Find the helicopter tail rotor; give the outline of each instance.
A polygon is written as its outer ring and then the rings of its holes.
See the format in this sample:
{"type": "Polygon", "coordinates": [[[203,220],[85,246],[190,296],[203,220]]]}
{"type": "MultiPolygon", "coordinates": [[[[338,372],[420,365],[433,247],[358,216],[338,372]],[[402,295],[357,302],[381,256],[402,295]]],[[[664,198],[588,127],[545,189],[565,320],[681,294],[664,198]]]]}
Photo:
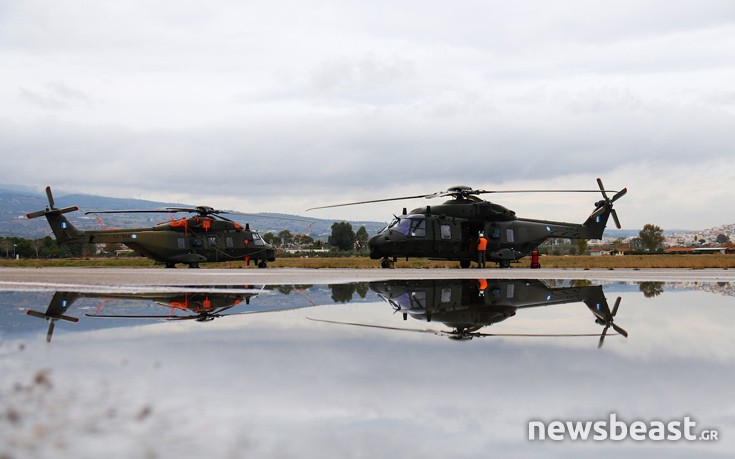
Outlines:
{"type": "Polygon", "coordinates": [[[59,244],[75,244],[79,242],[83,233],[75,228],[63,214],[79,210],[78,206],[73,206],[62,208],[56,208],[52,192],[50,186],[46,186],[46,193],[48,201],[48,206],[43,210],[30,213],[25,216],[29,219],[45,216],[59,244]]]}
{"type": "Polygon", "coordinates": [[[45,189],[49,205],[43,210],[30,213],[25,216],[30,219],[37,218],[43,216],[59,216],[66,213],[75,211],[79,210],[77,206],[72,206],[59,209],[55,207],[55,203],[50,185],[45,189]]]}
{"type": "Polygon", "coordinates": [[[612,312],[608,315],[607,314],[601,322],[605,324],[598,343],[598,348],[602,347],[607,331],[611,327],[618,333],[623,336],[627,338],[628,336],[628,332],[614,323],[614,318],[617,313],[620,304],[622,299],[621,297],[618,297],[613,308],[612,312]]]}
{"type": "Polygon", "coordinates": [[[590,219],[596,219],[607,212],[612,216],[617,228],[622,229],[617,213],[613,207],[613,203],[622,197],[627,193],[627,187],[615,193],[612,198],[609,198],[600,178],[597,178],[597,182],[604,200],[597,201],[595,210],[590,217],[590,219]]]}

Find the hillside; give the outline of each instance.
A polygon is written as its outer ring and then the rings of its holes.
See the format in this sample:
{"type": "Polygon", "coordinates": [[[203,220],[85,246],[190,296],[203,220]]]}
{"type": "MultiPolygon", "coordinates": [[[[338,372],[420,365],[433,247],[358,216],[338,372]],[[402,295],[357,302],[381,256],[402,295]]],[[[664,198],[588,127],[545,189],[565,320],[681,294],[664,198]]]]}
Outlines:
{"type": "MultiPolygon", "coordinates": [[[[25,217],[27,213],[45,208],[48,202],[45,194],[18,190],[0,189],[0,236],[36,238],[52,234],[44,219],[29,220],[25,217]]],[[[59,194],[55,199],[57,207],[78,206],[80,211],[68,215],[71,221],[81,229],[102,229],[96,217],[91,215],[84,215],[85,211],[100,210],[141,210],[158,209],[168,207],[193,206],[192,204],[163,202],[135,199],[124,199],[82,194],[59,194]]],[[[249,223],[251,227],[263,233],[271,231],[276,233],[286,229],[295,234],[308,234],[313,237],[325,240],[330,233],[333,220],[315,219],[311,226],[305,222],[272,219],[261,217],[236,217],[232,218],[242,223],[249,223]]],[[[169,219],[166,214],[110,214],[99,216],[103,224],[109,227],[130,227],[151,226],[169,219]]],[[[695,231],[679,230],[666,230],[664,234],[670,242],[697,240],[703,239],[709,242],[714,242],[714,238],[721,233],[729,236],[731,241],[735,241],[735,223],[714,228],[695,231]]],[[[635,237],[639,234],[639,229],[630,229],[618,230],[614,228],[606,228],[605,238],[615,239],[635,237]]],[[[351,221],[354,231],[364,224],[370,235],[375,235],[386,223],[370,221],[351,221]]],[[[264,213],[262,215],[303,218],[307,217],[286,214],[264,213]]]]}
{"type": "MultiPolygon", "coordinates": [[[[27,213],[43,209],[49,204],[45,194],[3,189],[0,193],[0,236],[31,238],[37,238],[52,234],[44,218],[30,220],[25,217],[27,213]]],[[[80,211],[67,214],[70,221],[80,229],[103,229],[95,215],[84,215],[84,212],[96,210],[142,210],[159,209],[167,207],[192,207],[192,204],[180,203],[171,203],[134,199],[123,199],[81,194],[54,194],[56,207],[78,206],[80,211]]],[[[313,237],[325,240],[330,233],[333,220],[313,219],[314,223],[272,219],[264,216],[279,216],[297,218],[311,218],[301,216],[271,213],[263,213],[264,217],[254,216],[250,217],[236,216],[227,217],[242,223],[249,223],[251,227],[262,233],[288,230],[295,234],[308,234],[313,237]]],[[[115,228],[151,226],[169,219],[168,215],[164,214],[111,214],[101,215],[100,219],[105,226],[115,228]]],[[[350,221],[355,231],[364,224],[369,234],[376,234],[386,223],[363,221],[350,221]]]]}

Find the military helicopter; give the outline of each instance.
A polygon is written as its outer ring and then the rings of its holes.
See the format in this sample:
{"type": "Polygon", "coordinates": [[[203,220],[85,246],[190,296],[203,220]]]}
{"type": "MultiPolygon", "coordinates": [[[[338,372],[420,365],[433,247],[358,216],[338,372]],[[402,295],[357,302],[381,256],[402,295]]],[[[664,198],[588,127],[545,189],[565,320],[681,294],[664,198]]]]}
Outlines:
{"type": "MultiPolygon", "coordinates": [[[[84,314],[88,317],[107,318],[158,319],[173,321],[193,320],[199,322],[208,322],[221,317],[232,315],[252,314],[258,311],[250,311],[224,314],[224,312],[243,303],[250,305],[250,299],[258,295],[258,291],[252,291],[246,285],[244,290],[239,290],[243,287],[216,286],[206,291],[199,287],[192,291],[186,291],[126,294],[107,294],[95,295],[106,300],[115,299],[127,299],[139,301],[149,301],[169,309],[169,314],[101,314],[102,303],[93,314],[84,314]]],[[[84,295],[88,298],[92,295],[84,295]]]]}
{"type": "Polygon", "coordinates": [[[598,343],[598,348],[602,346],[605,337],[610,326],[622,336],[628,337],[628,332],[613,322],[622,298],[617,298],[613,311],[609,309],[602,287],[598,285],[576,286],[554,288],[537,279],[442,279],[424,280],[398,280],[371,282],[370,288],[391,305],[395,313],[401,313],[404,321],[410,316],[414,319],[426,322],[439,321],[452,329],[447,331],[396,327],[313,319],[322,322],[355,325],[373,328],[429,333],[460,341],[492,336],[531,337],[570,337],[599,336],[595,334],[551,334],[489,333],[479,332],[483,328],[496,324],[516,315],[518,310],[545,306],[584,302],[594,315],[596,323],[604,327],[598,343]]]}
{"type": "MultiPolygon", "coordinates": [[[[56,321],[61,320],[73,323],[79,322],[79,318],[67,315],[67,311],[74,303],[83,298],[102,300],[94,314],[84,314],[88,317],[104,318],[149,319],[161,319],[171,321],[193,320],[199,322],[208,322],[220,317],[278,311],[283,309],[272,309],[224,313],[242,304],[250,305],[250,300],[258,295],[263,290],[247,286],[222,286],[200,287],[180,287],[176,290],[167,291],[133,292],[127,293],[63,291],[56,291],[44,312],[28,309],[26,315],[47,320],[49,325],[45,341],[51,343],[56,321]],[[108,301],[127,301],[123,305],[128,307],[130,301],[169,308],[168,314],[104,314],[99,312],[108,301]]],[[[130,310],[126,307],[123,312],[130,310]]]]}
{"type": "Polygon", "coordinates": [[[74,245],[92,243],[121,243],[140,254],[165,264],[165,268],[175,268],[177,263],[188,264],[190,268],[199,268],[199,263],[223,261],[244,260],[249,265],[251,260],[260,268],[267,268],[267,262],[275,262],[275,250],[270,244],[266,243],[256,231],[251,230],[248,223],[244,226],[223,216],[223,214],[272,218],[307,222],[308,220],[285,217],[268,217],[263,215],[219,210],[204,206],[192,207],[170,207],[165,209],[147,210],[114,210],[86,212],[86,214],[133,213],[166,213],[171,215],[171,220],[152,227],[123,229],[79,230],[62,215],[80,209],[76,206],[56,208],[50,186],[45,188],[49,204],[44,210],[26,214],[29,219],[45,216],[59,244],[74,245]],[[174,220],[174,213],[187,213],[196,215],[174,220]]]}
{"type": "Polygon", "coordinates": [[[400,216],[396,216],[386,227],[368,241],[371,259],[381,259],[381,268],[391,268],[398,258],[423,257],[433,259],[459,261],[462,268],[469,268],[472,261],[477,260],[477,242],[481,232],[488,241],[486,253],[487,260],[497,263],[501,268],[509,268],[511,263],[537,251],[540,244],[550,238],[585,239],[601,239],[609,217],[611,214],[617,226],[622,227],[612,204],[626,194],[627,190],[606,190],[598,177],[599,190],[482,190],[464,186],[454,186],[445,191],[422,195],[390,198],[316,207],[306,211],[362,204],[412,199],[449,197],[453,198],[440,205],[420,207],[408,212],[405,207],[400,216]],[[517,217],[514,211],[500,205],[480,199],[478,195],[496,193],[547,193],[551,192],[572,193],[601,192],[603,199],[595,203],[595,208],[585,222],[581,224],[522,218],[517,217]],[[616,193],[608,198],[608,193],[616,193]]]}

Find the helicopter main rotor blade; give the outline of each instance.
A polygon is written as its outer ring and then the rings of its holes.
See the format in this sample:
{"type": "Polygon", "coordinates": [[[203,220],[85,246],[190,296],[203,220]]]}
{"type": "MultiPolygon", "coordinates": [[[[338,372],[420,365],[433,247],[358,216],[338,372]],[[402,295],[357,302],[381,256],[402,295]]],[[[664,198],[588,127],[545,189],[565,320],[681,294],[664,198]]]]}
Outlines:
{"type": "Polygon", "coordinates": [[[509,337],[585,337],[598,336],[596,333],[594,334],[537,334],[511,333],[485,333],[473,332],[468,334],[469,336],[482,337],[488,336],[509,337]]]}
{"type": "Polygon", "coordinates": [[[355,202],[324,206],[315,207],[307,209],[306,211],[321,209],[340,207],[373,203],[394,201],[424,198],[431,197],[437,195],[436,193],[429,194],[412,196],[389,198],[382,199],[363,201],[355,202]]]}
{"type": "MultiPolygon", "coordinates": [[[[473,194],[504,193],[599,193],[601,190],[578,190],[568,189],[564,190],[550,189],[537,189],[535,190],[477,190],[471,193],[473,194]]],[[[603,191],[613,192],[617,192],[617,190],[602,190],[603,191]]]]}
{"type": "Polygon", "coordinates": [[[533,334],[511,333],[506,334],[502,333],[484,333],[474,332],[466,333],[425,329],[406,328],[375,325],[365,324],[350,322],[335,321],[323,319],[316,319],[308,317],[306,318],[313,321],[336,324],[357,326],[369,328],[374,328],[390,330],[426,333],[442,336],[464,336],[462,335],[477,337],[495,336],[502,337],[584,337],[599,336],[596,334],[533,334]]]}
{"type": "MultiPolygon", "coordinates": [[[[429,194],[401,197],[389,198],[363,201],[347,203],[309,208],[307,211],[322,209],[382,202],[426,198],[434,198],[459,195],[472,195],[498,193],[599,193],[601,190],[576,190],[568,189],[564,190],[540,189],[535,190],[472,190],[456,191],[448,190],[429,194]]],[[[604,190],[602,191],[617,192],[617,190],[604,190]]]]}
{"type": "Polygon", "coordinates": [[[315,221],[313,220],[295,217],[275,216],[253,213],[248,213],[233,211],[222,211],[218,210],[204,211],[194,208],[166,208],[168,209],[148,210],[109,210],[91,211],[85,212],[85,215],[94,214],[109,214],[132,213],[177,213],[181,212],[188,213],[197,213],[207,215],[214,215],[228,221],[233,221],[221,216],[221,214],[256,217],[261,218],[283,220],[299,221],[312,223],[315,221]]]}
{"type": "Polygon", "coordinates": [[[94,214],[106,214],[129,213],[165,213],[178,212],[176,211],[165,210],[161,209],[162,210],[109,210],[91,211],[85,212],[85,215],[94,214]]]}
{"type": "Polygon", "coordinates": [[[308,219],[296,217],[276,216],[268,215],[257,213],[248,213],[233,211],[217,211],[216,214],[222,218],[221,214],[233,215],[242,216],[248,216],[261,218],[272,219],[285,220],[307,222],[312,223],[315,221],[312,219],[308,219]]]}
{"type": "Polygon", "coordinates": [[[443,332],[426,329],[405,328],[397,327],[393,327],[349,322],[327,320],[325,319],[318,319],[307,317],[307,319],[312,321],[343,325],[349,325],[370,328],[384,329],[389,330],[406,331],[424,333],[429,333],[438,335],[443,332]]]}
{"type": "MultiPolygon", "coordinates": [[[[84,314],[88,317],[103,318],[119,318],[142,319],[149,319],[147,318],[156,319],[170,319],[177,316],[163,315],[119,315],[97,314],[84,314]]],[[[193,318],[197,317],[196,315],[194,316],[181,316],[187,318],[193,318]]]]}

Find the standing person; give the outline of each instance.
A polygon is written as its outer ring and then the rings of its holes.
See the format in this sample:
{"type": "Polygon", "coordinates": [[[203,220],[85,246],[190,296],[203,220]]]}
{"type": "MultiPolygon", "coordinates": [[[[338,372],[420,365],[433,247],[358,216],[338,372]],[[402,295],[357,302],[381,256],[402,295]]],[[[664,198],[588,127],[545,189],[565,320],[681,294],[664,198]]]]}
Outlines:
{"type": "Polygon", "coordinates": [[[479,232],[479,234],[477,246],[478,268],[485,268],[486,262],[486,252],[488,240],[484,236],[484,232],[479,232]]]}

